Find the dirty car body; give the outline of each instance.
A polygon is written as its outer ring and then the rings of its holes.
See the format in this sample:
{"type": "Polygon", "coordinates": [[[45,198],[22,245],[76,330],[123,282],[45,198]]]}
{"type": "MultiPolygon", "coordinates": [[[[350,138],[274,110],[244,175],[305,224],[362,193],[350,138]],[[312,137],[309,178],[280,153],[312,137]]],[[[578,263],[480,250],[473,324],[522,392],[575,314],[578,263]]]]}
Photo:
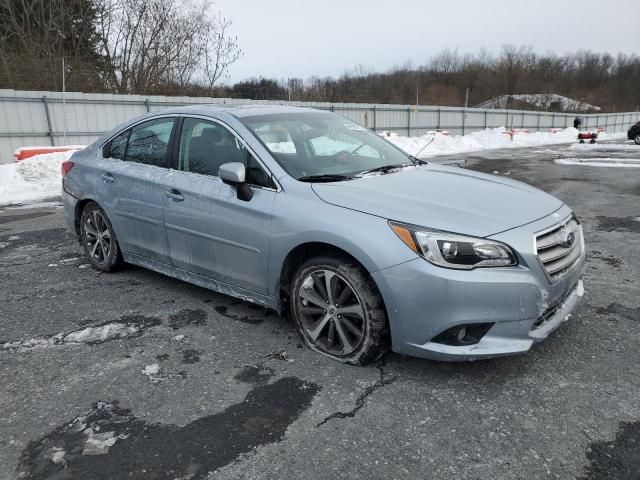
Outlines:
{"type": "MultiPolygon", "coordinates": [[[[392,351],[418,357],[445,360],[471,360],[525,352],[567,320],[582,294],[584,243],[580,224],[568,206],[544,192],[510,179],[415,160],[360,126],[338,115],[306,109],[270,106],[222,107],[205,106],[178,108],[149,114],[120,126],[71,158],[72,167],[63,178],[64,213],[72,230],[82,238],[83,209],[91,202],[107,217],[124,260],[200,286],[270,307],[284,313],[294,301],[289,292],[305,293],[314,279],[326,280],[326,294],[340,278],[352,287],[352,302],[367,302],[347,273],[342,276],[340,263],[356,266],[366,277],[384,309],[386,330],[392,351]],[[310,252],[337,260],[319,274],[313,271],[292,291],[298,266],[309,259],[310,252]],[[208,152],[205,137],[223,154],[214,171],[197,170],[199,152],[208,152]],[[243,158],[230,150],[231,143],[241,149],[243,158]]],[[[371,327],[357,319],[363,310],[341,325],[338,303],[307,322],[307,345],[323,328],[324,339],[317,350],[339,360],[348,358],[346,344],[365,342],[371,327]],[[346,338],[341,327],[356,328],[346,338]]],[[[300,311],[317,309],[317,305],[303,302],[300,311]]]]}

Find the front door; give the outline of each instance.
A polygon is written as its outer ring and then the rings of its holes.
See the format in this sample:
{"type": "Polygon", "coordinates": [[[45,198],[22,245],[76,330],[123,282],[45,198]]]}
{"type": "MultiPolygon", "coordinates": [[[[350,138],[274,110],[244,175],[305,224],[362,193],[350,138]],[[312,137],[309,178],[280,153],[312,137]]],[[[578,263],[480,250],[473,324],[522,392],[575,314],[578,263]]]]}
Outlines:
{"type": "Polygon", "coordinates": [[[181,129],[179,146],[177,150],[177,171],[172,171],[166,179],[164,205],[165,226],[169,245],[171,260],[176,267],[213,278],[220,281],[261,294],[267,294],[268,256],[272,209],[276,192],[270,176],[251,155],[241,140],[225,126],[213,121],[197,118],[185,118],[181,129]],[[235,188],[223,183],[218,176],[219,165],[229,162],[242,162],[250,166],[249,183],[253,183],[254,196],[248,203],[238,200],[235,188]]]}

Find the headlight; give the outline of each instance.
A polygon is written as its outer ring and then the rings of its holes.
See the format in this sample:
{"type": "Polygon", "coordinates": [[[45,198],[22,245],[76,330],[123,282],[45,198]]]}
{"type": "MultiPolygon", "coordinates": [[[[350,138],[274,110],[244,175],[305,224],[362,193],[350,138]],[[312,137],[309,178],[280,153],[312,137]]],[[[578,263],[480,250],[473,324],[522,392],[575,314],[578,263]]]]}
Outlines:
{"type": "Polygon", "coordinates": [[[390,227],[407,246],[433,264],[449,268],[470,270],[479,267],[501,267],[517,265],[516,257],[511,248],[504,244],[491,240],[425,229],[411,225],[389,222],[390,227]]]}

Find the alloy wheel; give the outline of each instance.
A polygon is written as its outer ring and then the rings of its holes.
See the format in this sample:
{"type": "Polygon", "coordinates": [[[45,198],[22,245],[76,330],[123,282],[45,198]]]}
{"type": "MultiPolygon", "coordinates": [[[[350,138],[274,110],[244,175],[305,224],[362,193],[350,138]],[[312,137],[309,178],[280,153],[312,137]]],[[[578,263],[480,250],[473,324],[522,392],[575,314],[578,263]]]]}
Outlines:
{"type": "Polygon", "coordinates": [[[107,222],[102,213],[98,210],[92,210],[87,216],[83,226],[85,240],[88,252],[92,259],[98,263],[103,264],[107,263],[110,257],[113,246],[111,233],[107,222]]]}
{"type": "Polygon", "coordinates": [[[298,317],[306,335],[318,348],[332,355],[348,355],[356,350],[361,344],[365,334],[365,313],[362,303],[354,289],[344,277],[335,271],[324,269],[319,269],[309,273],[301,284],[296,296],[298,317]]]}

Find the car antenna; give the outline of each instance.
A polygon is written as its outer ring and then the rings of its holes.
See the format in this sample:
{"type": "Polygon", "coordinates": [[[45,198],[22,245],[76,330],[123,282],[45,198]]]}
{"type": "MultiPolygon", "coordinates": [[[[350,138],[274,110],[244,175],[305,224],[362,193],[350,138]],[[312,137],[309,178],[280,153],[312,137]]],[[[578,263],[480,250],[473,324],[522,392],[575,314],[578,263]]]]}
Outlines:
{"type": "Polygon", "coordinates": [[[434,135],[430,142],[424,146],[414,155],[411,155],[415,158],[419,160],[420,160],[418,156],[419,156],[420,153],[430,145],[432,144],[435,139],[435,135],[434,135]]]}

